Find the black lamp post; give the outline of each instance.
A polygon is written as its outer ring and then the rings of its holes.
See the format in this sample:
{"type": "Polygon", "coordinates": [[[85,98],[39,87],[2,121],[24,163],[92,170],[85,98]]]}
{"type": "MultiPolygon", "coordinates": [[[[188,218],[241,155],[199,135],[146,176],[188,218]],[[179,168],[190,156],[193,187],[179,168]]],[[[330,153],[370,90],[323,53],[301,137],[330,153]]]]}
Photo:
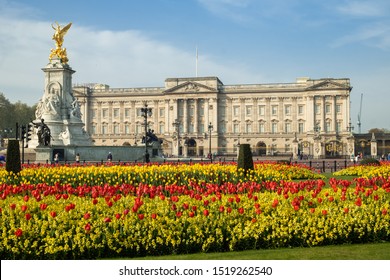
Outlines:
{"type": "Polygon", "coordinates": [[[174,119],[176,120],[171,124],[176,128],[177,134],[177,139],[178,157],[180,156],[180,128],[179,130],[180,126],[180,121],[178,119],[174,119]]]}
{"type": "Polygon", "coordinates": [[[213,129],[213,126],[211,122],[210,122],[208,126],[209,136],[209,158],[212,159],[211,148],[211,133],[213,129]]]}
{"type": "Polygon", "coordinates": [[[147,107],[149,106],[145,103],[144,107],[142,109],[141,107],[142,117],[144,117],[145,135],[145,154],[144,159],[145,163],[149,163],[150,161],[150,157],[148,151],[147,143],[148,137],[148,132],[147,128],[148,124],[147,120],[149,115],[149,118],[152,114],[152,109],[147,107]]]}

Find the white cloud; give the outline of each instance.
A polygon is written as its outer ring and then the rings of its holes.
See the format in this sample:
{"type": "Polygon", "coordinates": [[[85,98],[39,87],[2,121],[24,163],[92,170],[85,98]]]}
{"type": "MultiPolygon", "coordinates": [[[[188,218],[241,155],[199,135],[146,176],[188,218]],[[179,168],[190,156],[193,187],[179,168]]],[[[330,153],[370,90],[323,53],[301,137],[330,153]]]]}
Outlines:
{"type": "Polygon", "coordinates": [[[336,8],[336,10],[345,15],[353,16],[358,17],[376,17],[385,15],[388,10],[389,5],[387,1],[383,1],[363,0],[365,1],[357,0],[353,0],[351,1],[347,1],[336,8]]]}
{"type": "Polygon", "coordinates": [[[344,45],[356,43],[362,43],[368,45],[372,47],[379,48],[385,50],[390,50],[390,28],[389,24],[385,24],[385,22],[378,22],[380,23],[371,24],[364,26],[360,28],[356,31],[343,37],[338,39],[331,44],[332,47],[340,47],[344,45]]]}
{"type": "MultiPolygon", "coordinates": [[[[76,72],[73,76],[73,83],[104,83],[114,87],[133,87],[164,86],[164,79],[171,77],[195,77],[195,50],[182,50],[175,47],[166,42],[161,42],[145,36],[141,32],[133,30],[118,31],[104,30],[95,30],[74,24],[65,36],[63,47],[67,48],[69,64],[76,72]]],[[[53,32],[50,22],[36,21],[5,17],[0,15],[0,75],[0,89],[11,102],[19,100],[29,104],[35,103],[42,97],[44,84],[44,75],[41,69],[49,62],[48,58],[50,51],[54,47],[54,43],[51,39],[53,32]]],[[[199,76],[217,76],[228,83],[242,83],[246,81],[259,81],[259,75],[249,70],[245,72],[245,66],[228,61],[218,62],[206,54],[200,53],[199,58],[199,76]]],[[[59,24],[64,26],[68,22],[59,24]]]]}

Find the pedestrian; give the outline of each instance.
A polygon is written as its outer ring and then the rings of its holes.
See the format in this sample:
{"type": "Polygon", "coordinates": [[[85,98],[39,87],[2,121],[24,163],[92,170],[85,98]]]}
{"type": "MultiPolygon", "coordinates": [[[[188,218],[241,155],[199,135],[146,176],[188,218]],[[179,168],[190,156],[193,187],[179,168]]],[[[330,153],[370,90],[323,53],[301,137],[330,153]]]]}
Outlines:
{"type": "Polygon", "coordinates": [[[390,153],[388,153],[387,160],[390,161],[390,153]]]}
{"type": "Polygon", "coordinates": [[[56,153],[54,157],[54,160],[57,165],[59,161],[59,153],[56,153]]]}
{"type": "Polygon", "coordinates": [[[110,151],[107,156],[107,161],[110,162],[112,161],[112,154],[110,151]]]}
{"type": "Polygon", "coordinates": [[[76,163],[79,164],[80,162],[80,157],[79,153],[77,153],[75,159],[76,163]]]}

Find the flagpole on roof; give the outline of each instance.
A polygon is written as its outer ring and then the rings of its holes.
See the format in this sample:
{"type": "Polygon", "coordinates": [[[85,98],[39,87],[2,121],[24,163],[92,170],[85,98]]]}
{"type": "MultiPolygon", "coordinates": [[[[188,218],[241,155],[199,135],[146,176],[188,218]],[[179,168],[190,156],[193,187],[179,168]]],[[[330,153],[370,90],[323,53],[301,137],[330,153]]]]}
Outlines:
{"type": "Polygon", "coordinates": [[[198,77],[198,48],[196,45],[196,77],[198,77]]]}

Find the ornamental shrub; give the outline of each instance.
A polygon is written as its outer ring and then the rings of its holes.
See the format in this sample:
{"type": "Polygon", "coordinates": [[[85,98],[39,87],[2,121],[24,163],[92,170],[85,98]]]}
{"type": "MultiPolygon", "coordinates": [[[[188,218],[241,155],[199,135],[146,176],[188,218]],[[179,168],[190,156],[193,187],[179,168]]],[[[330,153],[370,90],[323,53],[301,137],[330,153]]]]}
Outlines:
{"type": "Polygon", "coordinates": [[[360,165],[380,165],[380,163],[377,159],[373,158],[365,158],[360,161],[360,165]]]}
{"type": "Polygon", "coordinates": [[[245,174],[247,174],[248,170],[253,170],[254,168],[252,153],[251,151],[250,144],[241,144],[239,148],[239,154],[237,164],[237,168],[239,169],[243,169],[245,174]]]}
{"type": "Polygon", "coordinates": [[[20,172],[21,170],[20,150],[19,149],[19,141],[15,139],[10,139],[8,143],[7,151],[6,164],[6,169],[8,172],[12,172],[16,174],[20,172]]]}

